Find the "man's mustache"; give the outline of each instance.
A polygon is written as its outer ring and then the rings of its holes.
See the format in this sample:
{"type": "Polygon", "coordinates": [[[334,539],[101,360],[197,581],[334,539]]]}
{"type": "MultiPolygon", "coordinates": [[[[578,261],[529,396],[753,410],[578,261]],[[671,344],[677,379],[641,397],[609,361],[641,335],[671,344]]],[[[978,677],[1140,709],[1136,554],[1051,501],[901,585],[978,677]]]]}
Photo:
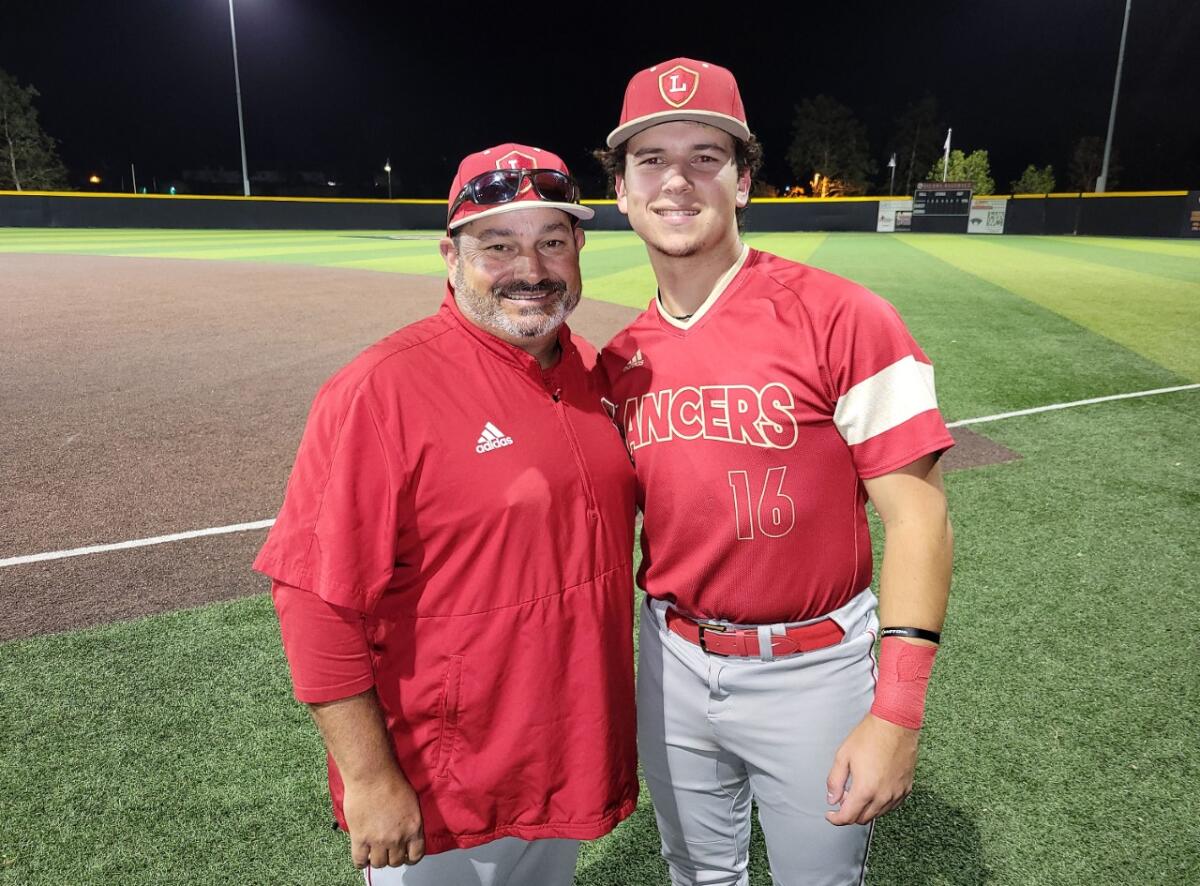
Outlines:
{"type": "Polygon", "coordinates": [[[521,294],[562,294],[566,292],[567,288],[565,281],[551,278],[546,278],[535,283],[531,283],[527,281],[520,281],[502,286],[493,287],[492,294],[498,297],[521,294]]]}

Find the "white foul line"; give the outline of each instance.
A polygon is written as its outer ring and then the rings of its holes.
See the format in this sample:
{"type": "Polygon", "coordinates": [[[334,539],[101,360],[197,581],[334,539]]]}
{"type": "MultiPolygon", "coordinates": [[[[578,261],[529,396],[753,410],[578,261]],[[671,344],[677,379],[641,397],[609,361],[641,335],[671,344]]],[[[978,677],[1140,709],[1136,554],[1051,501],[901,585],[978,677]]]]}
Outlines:
{"type": "Polygon", "coordinates": [[[1196,389],[1200,388],[1200,384],[1190,384],[1179,386],[1106,396],[1044,406],[974,418],[948,423],[947,428],[992,422],[1004,419],[1106,402],[1196,389]]]}
{"type": "Polygon", "coordinates": [[[64,550],[0,559],[0,568],[37,562],[61,559],[118,550],[149,546],[201,537],[219,535],[267,528],[274,524],[274,518],[264,520],[182,532],[152,537],[64,550]]]}
{"type": "MultiPolygon", "coordinates": [[[[202,529],[113,543],[0,559],[0,568],[100,553],[155,545],[201,537],[221,535],[268,528],[274,524],[274,518],[257,521],[202,529]]],[[[1200,383],[1099,397],[1044,406],[956,421],[946,424],[950,428],[992,422],[1004,419],[1118,400],[1144,397],[1161,394],[1200,389],[1200,383]]]]}

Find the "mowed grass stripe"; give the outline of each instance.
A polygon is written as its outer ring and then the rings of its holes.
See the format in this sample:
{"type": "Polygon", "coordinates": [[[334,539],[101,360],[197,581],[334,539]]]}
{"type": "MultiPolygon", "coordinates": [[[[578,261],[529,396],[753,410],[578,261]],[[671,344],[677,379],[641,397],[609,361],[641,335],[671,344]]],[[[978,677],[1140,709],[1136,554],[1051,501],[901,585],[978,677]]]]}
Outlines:
{"type": "Polygon", "coordinates": [[[57,252],[91,254],[135,255],[139,254],[188,258],[245,258],[247,253],[266,254],[310,250],[316,253],[327,250],[378,248],[383,245],[401,251],[437,248],[436,240],[414,238],[421,235],[355,233],[222,232],[211,234],[190,231],[186,236],[156,236],[151,233],[142,234],[112,233],[94,237],[52,236],[6,239],[0,231],[0,252],[57,252]]]}
{"type": "Polygon", "coordinates": [[[1165,238],[1116,238],[1094,237],[1077,237],[1063,235],[1039,238],[1049,241],[1062,242],[1081,242],[1101,246],[1108,249],[1129,251],[1166,256],[1200,259],[1200,240],[1171,239],[1165,238]]]}
{"type": "Polygon", "coordinates": [[[1095,265],[1055,255],[1044,255],[1006,243],[1002,237],[975,244],[967,238],[942,235],[898,235],[903,242],[965,272],[991,282],[1024,299],[1043,306],[1125,346],[1192,381],[1200,380],[1200,351],[1194,347],[1196,319],[1200,306],[1200,284],[1165,279],[1150,274],[1095,265]]]}
{"type": "Polygon", "coordinates": [[[810,258],[813,265],[855,280],[895,304],[916,340],[934,362],[939,401],[943,414],[953,420],[1105,395],[1170,386],[1184,381],[1180,376],[1051,311],[1019,297],[1000,286],[952,266],[894,236],[843,234],[829,236],[810,258]]]}
{"type": "Polygon", "coordinates": [[[381,239],[293,240],[263,238],[259,241],[215,240],[204,242],[109,242],[86,247],[75,244],[32,246],[22,252],[86,253],[130,257],[175,258],[190,259],[293,262],[298,256],[302,261],[307,255],[309,264],[322,265],[343,256],[359,254],[365,257],[425,253],[437,254],[437,243],[422,241],[386,241],[381,239]]]}
{"type": "Polygon", "coordinates": [[[415,275],[441,277],[446,277],[446,267],[439,253],[435,250],[430,253],[413,255],[393,255],[370,258],[341,259],[334,261],[321,262],[328,267],[367,270],[415,275]]]}
{"type": "Polygon", "coordinates": [[[385,230],[345,229],[318,230],[306,229],[198,229],[154,228],[144,229],[92,228],[0,228],[0,243],[24,239],[48,239],[61,242],[111,239],[118,240],[191,240],[222,239],[254,241],[279,238],[294,240],[298,239],[333,240],[345,238],[394,239],[440,237],[441,231],[407,229],[385,230]]]}
{"type": "Polygon", "coordinates": [[[315,235],[305,232],[193,231],[174,231],[169,229],[137,231],[106,229],[87,229],[53,230],[41,229],[13,232],[9,229],[0,229],[0,246],[7,249],[17,246],[50,245],[68,249],[75,248],[91,249],[108,247],[129,248],[164,245],[188,245],[264,243],[280,242],[293,243],[332,239],[329,235],[315,235]]]}
{"type": "Polygon", "coordinates": [[[810,259],[830,235],[824,232],[756,233],[746,233],[744,239],[752,248],[772,253],[791,260],[803,263],[810,263],[810,259]]]}
{"type": "Polygon", "coordinates": [[[1108,242],[1087,238],[1068,240],[1060,238],[1012,237],[1001,242],[1006,245],[1043,254],[1087,262],[1094,265],[1117,268],[1190,283],[1200,283],[1200,248],[1191,256],[1149,253],[1113,248],[1108,242]]]}

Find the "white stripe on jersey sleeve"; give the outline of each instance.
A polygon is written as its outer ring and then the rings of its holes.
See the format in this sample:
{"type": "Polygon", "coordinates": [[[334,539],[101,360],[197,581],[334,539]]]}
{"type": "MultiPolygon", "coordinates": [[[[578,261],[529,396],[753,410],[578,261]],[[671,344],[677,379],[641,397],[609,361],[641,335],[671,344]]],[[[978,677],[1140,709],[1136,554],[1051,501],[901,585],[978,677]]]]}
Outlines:
{"type": "Polygon", "coordinates": [[[856,445],[881,434],[928,410],[937,408],[933,366],[916,360],[910,354],[850,388],[838,401],[834,413],[834,423],[848,445],[856,445]]]}

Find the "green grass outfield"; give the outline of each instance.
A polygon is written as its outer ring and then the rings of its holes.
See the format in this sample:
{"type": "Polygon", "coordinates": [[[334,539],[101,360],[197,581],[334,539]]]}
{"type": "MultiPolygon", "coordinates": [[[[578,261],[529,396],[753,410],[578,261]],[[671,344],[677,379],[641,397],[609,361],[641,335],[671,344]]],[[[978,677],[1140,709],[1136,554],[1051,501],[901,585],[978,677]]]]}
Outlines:
{"type": "MultiPolygon", "coordinates": [[[[870,884],[1200,884],[1200,581],[1200,540],[1200,391],[1192,390],[1010,418],[974,428],[1022,455],[1017,462],[953,473],[947,480],[958,547],[951,610],[930,698],[916,793],[876,829],[870,884]]],[[[357,884],[342,835],[330,831],[319,739],[290,690],[269,600],[259,596],[86,631],[0,644],[0,791],[6,811],[0,837],[0,884],[357,884]]],[[[858,279],[896,304],[936,365],[942,412],[952,421],[1093,397],[1200,382],[1200,242],[1109,239],[830,234],[748,236],[749,243],[858,279]]],[[[434,242],[373,232],[348,233],[0,230],[0,251],[274,261],[441,275],[434,242]]],[[[597,886],[666,884],[647,796],[633,819],[583,850],[576,883],[597,886]]],[[[640,307],[654,292],[641,245],[630,234],[591,233],[583,261],[587,296],[640,307]]],[[[770,883],[760,850],[751,883],[770,883]]]]}

